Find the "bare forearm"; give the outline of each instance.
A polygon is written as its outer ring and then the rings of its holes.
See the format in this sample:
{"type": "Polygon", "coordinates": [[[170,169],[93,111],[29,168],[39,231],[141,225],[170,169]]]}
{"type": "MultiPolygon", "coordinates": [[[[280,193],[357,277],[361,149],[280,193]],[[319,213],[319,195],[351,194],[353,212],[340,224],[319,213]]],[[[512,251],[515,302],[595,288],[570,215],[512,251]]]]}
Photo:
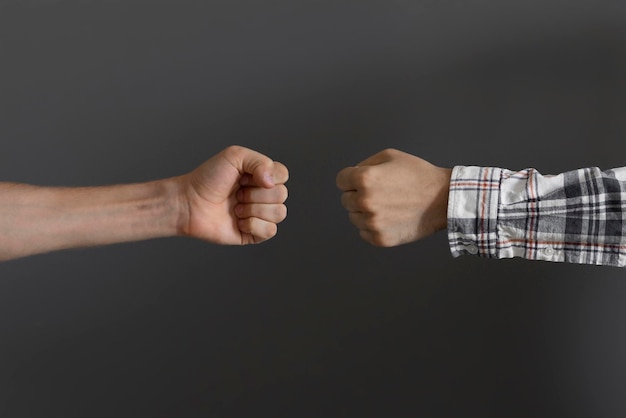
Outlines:
{"type": "Polygon", "coordinates": [[[90,188],[50,188],[11,183],[0,183],[0,260],[6,260],[55,250],[102,245],[176,235],[178,230],[180,213],[177,184],[174,179],[146,183],[90,188]]]}

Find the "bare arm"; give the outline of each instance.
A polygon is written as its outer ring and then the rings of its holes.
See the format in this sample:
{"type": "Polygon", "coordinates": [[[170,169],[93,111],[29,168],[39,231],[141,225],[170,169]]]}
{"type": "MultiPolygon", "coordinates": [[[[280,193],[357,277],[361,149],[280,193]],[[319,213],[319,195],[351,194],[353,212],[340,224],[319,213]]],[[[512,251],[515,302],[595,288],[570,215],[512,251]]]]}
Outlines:
{"type": "Polygon", "coordinates": [[[172,180],[163,180],[150,183],[93,188],[48,188],[19,184],[0,184],[0,259],[5,260],[45,252],[76,247],[91,246],[176,235],[180,221],[180,207],[176,182],[172,180]]]}
{"type": "Polygon", "coordinates": [[[94,246],[172,236],[187,236],[215,243],[237,245],[261,242],[275,236],[278,224],[286,217],[286,208],[283,203],[287,197],[287,190],[284,184],[289,177],[286,167],[254,151],[241,147],[228,147],[192,172],[182,176],[144,183],[91,188],[51,188],[12,183],[0,183],[0,261],[62,249],[94,246]]]}

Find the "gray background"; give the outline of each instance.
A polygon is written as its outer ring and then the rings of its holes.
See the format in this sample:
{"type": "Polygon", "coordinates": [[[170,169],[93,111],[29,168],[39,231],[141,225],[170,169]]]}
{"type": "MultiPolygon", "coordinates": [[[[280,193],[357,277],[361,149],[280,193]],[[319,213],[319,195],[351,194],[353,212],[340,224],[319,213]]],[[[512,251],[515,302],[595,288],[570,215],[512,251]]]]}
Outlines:
{"type": "Polygon", "coordinates": [[[378,249],[361,242],[341,206],[334,179],[337,172],[386,147],[396,147],[446,167],[461,164],[495,165],[515,169],[534,167],[547,174],[586,166],[615,167],[625,165],[626,103],[626,8],[623,1],[594,0],[354,1],[127,0],[71,1],[0,0],[0,179],[46,185],[97,185],[143,181],[185,173],[229,144],[249,145],[285,163],[291,169],[289,215],[275,239],[261,246],[234,248],[175,238],[55,253],[0,264],[0,417],[361,417],[623,417],[626,413],[626,273],[621,269],[513,260],[451,259],[444,233],[400,248],[378,249]]]}

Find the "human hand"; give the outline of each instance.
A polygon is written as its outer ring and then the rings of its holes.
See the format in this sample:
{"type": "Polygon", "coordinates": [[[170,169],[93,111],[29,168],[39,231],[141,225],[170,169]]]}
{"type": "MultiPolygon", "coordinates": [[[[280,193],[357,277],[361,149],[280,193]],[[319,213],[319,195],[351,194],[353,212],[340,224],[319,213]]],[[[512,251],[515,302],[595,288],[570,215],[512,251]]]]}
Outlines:
{"type": "Polygon", "coordinates": [[[201,239],[219,244],[241,245],[264,242],[277,234],[277,224],[285,219],[287,211],[284,203],[289,193],[284,185],[288,179],[288,170],[284,165],[250,149],[238,146],[230,146],[214,156],[190,173],[178,178],[181,201],[181,214],[180,231],[182,235],[201,239]]]}
{"type": "Polygon", "coordinates": [[[447,224],[447,209],[449,185],[452,170],[435,166],[424,160],[409,154],[393,149],[387,149],[372,156],[355,166],[343,169],[337,176],[337,187],[344,192],[341,197],[342,205],[349,211],[349,219],[360,231],[361,238],[376,246],[389,247],[412,242],[446,228],[447,224]]]}

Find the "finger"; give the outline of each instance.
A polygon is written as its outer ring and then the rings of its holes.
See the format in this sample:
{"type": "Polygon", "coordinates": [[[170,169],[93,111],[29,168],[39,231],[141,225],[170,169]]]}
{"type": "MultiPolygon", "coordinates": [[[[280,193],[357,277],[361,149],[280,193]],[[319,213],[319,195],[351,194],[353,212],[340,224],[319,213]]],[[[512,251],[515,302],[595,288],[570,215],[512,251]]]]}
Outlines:
{"type": "Polygon", "coordinates": [[[257,187],[241,187],[237,193],[237,198],[239,202],[244,203],[284,203],[288,196],[288,189],[283,185],[278,185],[269,189],[257,187]]]}
{"type": "Polygon", "coordinates": [[[264,241],[273,237],[276,235],[278,229],[275,223],[266,221],[255,217],[249,217],[251,218],[239,219],[238,222],[238,227],[243,234],[249,234],[253,237],[252,242],[243,242],[246,243],[256,243],[264,241]]]}
{"type": "Polygon", "coordinates": [[[222,152],[225,159],[243,175],[248,174],[252,175],[256,185],[267,188],[275,186],[273,175],[273,170],[274,162],[268,157],[256,151],[240,146],[232,146],[227,148],[222,152]]]}
{"type": "Polygon", "coordinates": [[[350,212],[360,212],[364,209],[360,203],[359,198],[359,192],[353,191],[347,191],[342,194],[341,198],[341,202],[343,207],[350,212]]]}
{"type": "Polygon", "coordinates": [[[359,233],[361,238],[365,241],[373,245],[375,245],[374,242],[374,235],[371,231],[365,230],[360,230],[359,233]]]}
{"type": "Polygon", "coordinates": [[[385,236],[379,232],[374,231],[370,231],[366,229],[363,229],[358,232],[363,240],[377,247],[392,247],[395,245],[387,240],[389,239],[384,237],[385,236]]]}
{"type": "Polygon", "coordinates": [[[357,190],[357,186],[355,180],[355,174],[359,167],[347,167],[339,172],[336,178],[336,184],[339,189],[345,192],[346,191],[357,190]]]}
{"type": "Polygon", "coordinates": [[[254,203],[250,204],[240,204],[235,207],[235,212],[239,218],[246,218],[255,217],[269,222],[278,223],[282,222],[287,217],[287,207],[282,204],[259,204],[254,203]]]}
{"type": "Polygon", "coordinates": [[[369,228],[367,228],[367,223],[364,214],[357,212],[351,212],[348,214],[350,222],[359,229],[362,230],[369,230],[369,228]]]}
{"type": "Polygon", "coordinates": [[[379,233],[367,230],[360,230],[360,235],[362,239],[372,245],[379,247],[390,247],[391,245],[383,239],[382,235],[379,233]]]}
{"type": "MultiPolygon", "coordinates": [[[[274,162],[272,167],[274,183],[277,185],[281,184],[285,184],[289,178],[289,174],[288,170],[286,166],[279,162],[274,162]]],[[[264,187],[263,184],[259,184],[255,181],[254,177],[250,174],[243,174],[240,179],[239,184],[245,186],[255,186],[264,187]]]]}

